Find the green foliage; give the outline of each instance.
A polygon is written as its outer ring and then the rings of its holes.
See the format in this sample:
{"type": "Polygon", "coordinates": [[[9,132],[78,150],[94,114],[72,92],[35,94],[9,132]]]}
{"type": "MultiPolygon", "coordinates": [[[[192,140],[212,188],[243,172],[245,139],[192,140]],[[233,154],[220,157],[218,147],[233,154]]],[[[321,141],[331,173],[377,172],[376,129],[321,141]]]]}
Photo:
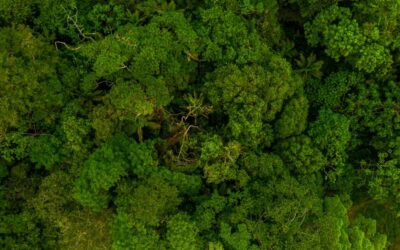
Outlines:
{"type": "Polygon", "coordinates": [[[22,0],[14,1],[3,0],[1,1],[0,2],[0,18],[2,25],[14,23],[15,24],[20,24],[27,20],[27,19],[31,14],[32,16],[32,9],[31,9],[34,1],[26,1],[22,0]]]}
{"type": "Polygon", "coordinates": [[[30,138],[22,135],[21,133],[17,133],[13,132],[15,133],[8,133],[2,140],[0,145],[2,150],[0,151],[2,159],[7,162],[10,163],[15,161],[21,159],[25,158],[28,154],[28,151],[30,138]]]}
{"type": "Polygon", "coordinates": [[[82,205],[90,207],[96,210],[106,208],[110,198],[107,191],[126,175],[131,168],[133,173],[140,175],[149,171],[147,168],[153,167],[154,162],[151,158],[151,153],[146,152],[146,145],[139,145],[135,142],[122,135],[116,135],[91,154],[81,170],[78,178],[75,182],[74,191],[74,196],[82,205]]]}
{"type": "Polygon", "coordinates": [[[319,12],[312,22],[305,23],[304,27],[308,43],[312,46],[316,46],[319,44],[325,47],[325,53],[338,62],[341,58],[345,58],[349,63],[353,64],[356,69],[369,73],[376,72],[381,70],[380,74],[383,75],[390,73],[390,66],[393,62],[387,40],[381,39],[380,35],[380,31],[377,27],[382,22],[379,20],[369,20],[371,8],[376,10],[377,5],[372,4],[367,7],[362,4],[355,5],[359,8],[364,10],[354,19],[352,9],[345,7],[340,7],[335,4],[319,12]]]}
{"type": "Polygon", "coordinates": [[[252,176],[262,178],[267,178],[272,177],[275,175],[281,175],[283,170],[283,165],[284,165],[282,160],[279,156],[274,154],[266,153],[259,155],[252,153],[248,153],[243,158],[243,165],[247,172],[252,176]]]}
{"type": "Polygon", "coordinates": [[[305,80],[311,78],[309,77],[320,78],[322,77],[322,73],[321,69],[323,65],[323,61],[317,60],[316,55],[312,54],[307,57],[306,57],[302,54],[300,54],[300,58],[296,60],[296,65],[298,68],[296,71],[300,73],[303,77],[305,80]]]}
{"type": "Polygon", "coordinates": [[[112,3],[106,4],[98,4],[94,6],[92,10],[88,14],[88,19],[92,24],[91,28],[98,32],[102,32],[103,34],[107,34],[112,33],[120,26],[125,22],[125,15],[123,6],[119,5],[116,5],[112,3]]]}
{"type": "Polygon", "coordinates": [[[142,183],[136,186],[136,187],[129,183],[124,183],[118,187],[118,192],[119,194],[116,201],[119,211],[127,213],[134,222],[141,224],[155,227],[160,225],[166,218],[167,215],[176,211],[177,207],[182,201],[178,196],[179,192],[177,188],[166,181],[160,176],[156,175],[152,175],[142,183]]]}
{"type": "Polygon", "coordinates": [[[327,78],[324,79],[323,83],[317,80],[309,80],[307,88],[307,96],[311,101],[314,105],[323,106],[327,107],[334,110],[343,106],[344,102],[345,95],[353,88],[364,80],[362,75],[354,72],[341,71],[330,74],[327,78]]]}
{"type": "Polygon", "coordinates": [[[61,132],[64,136],[64,148],[66,148],[74,153],[81,153],[87,151],[85,147],[86,140],[85,140],[90,130],[90,128],[88,120],[82,118],[76,117],[75,118],[76,114],[68,114],[63,117],[61,123],[60,128],[61,132]]]}
{"type": "Polygon", "coordinates": [[[146,228],[143,224],[137,223],[131,220],[127,214],[123,213],[118,213],[115,217],[113,221],[112,228],[112,237],[113,241],[112,245],[112,249],[120,250],[125,249],[149,249],[153,250],[158,249],[166,249],[160,240],[158,234],[154,230],[146,228]]]}
{"type": "Polygon", "coordinates": [[[176,216],[167,226],[172,228],[167,233],[167,238],[169,238],[169,243],[161,242],[159,232],[157,228],[162,226],[170,215],[175,213],[182,200],[179,196],[179,192],[177,188],[169,183],[161,176],[157,174],[153,174],[141,183],[124,182],[117,186],[118,195],[115,201],[117,208],[117,214],[112,225],[113,249],[168,249],[169,247],[192,247],[182,240],[183,235],[181,230],[185,230],[185,240],[187,240],[187,230],[191,230],[195,234],[196,230],[194,226],[188,221],[186,217],[176,216]],[[178,228],[183,226],[187,229],[178,228]],[[170,246],[165,248],[164,244],[170,246]]]}
{"type": "Polygon", "coordinates": [[[206,199],[199,203],[196,208],[195,219],[197,225],[200,231],[201,230],[209,230],[215,226],[216,226],[216,216],[223,211],[227,203],[227,198],[223,197],[216,193],[212,193],[209,199],[206,199]]]}
{"type": "MultiPolygon", "coordinates": [[[[270,53],[268,45],[263,43],[259,35],[251,29],[244,18],[235,14],[232,10],[225,10],[217,5],[208,9],[200,10],[200,16],[199,33],[203,37],[202,42],[204,49],[202,53],[204,60],[214,62],[221,64],[234,63],[241,64],[263,62],[270,53]]],[[[246,10],[240,9],[241,12],[246,10]]]]}
{"type": "Polygon", "coordinates": [[[321,224],[322,232],[324,232],[321,236],[321,244],[323,248],[332,249],[351,249],[351,244],[346,230],[349,225],[349,221],[346,215],[346,209],[339,199],[336,195],[335,197],[330,197],[325,199],[325,203],[326,217],[322,219],[321,224]]]}
{"type": "Polygon", "coordinates": [[[335,3],[340,2],[337,0],[289,0],[288,2],[292,4],[295,4],[295,7],[299,9],[300,11],[301,16],[304,17],[309,18],[315,15],[319,11],[324,9],[335,3]]]}
{"type": "Polygon", "coordinates": [[[226,243],[229,247],[236,250],[253,249],[258,249],[257,247],[253,246],[250,245],[251,236],[246,227],[244,224],[239,224],[237,227],[237,231],[233,233],[232,234],[232,229],[228,224],[222,223],[221,225],[220,232],[220,236],[226,243]]]}
{"type": "Polygon", "coordinates": [[[11,28],[1,28],[0,45],[3,49],[0,53],[1,59],[0,63],[1,67],[0,72],[0,84],[2,91],[0,95],[1,102],[0,113],[0,140],[2,141],[9,129],[17,130],[25,134],[29,128],[35,129],[36,124],[40,124],[37,129],[43,128],[55,122],[56,116],[56,112],[63,104],[62,86],[58,78],[56,68],[52,65],[57,64],[57,58],[53,57],[54,52],[39,38],[34,37],[30,29],[22,25],[18,25],[15,29],[11,28]]]}
{"type": "Polygon", "coordinates": [[[347,158],[346,149],[351,138],[351,135],[349,130],[350,122],[347,117],[337,113],[335,113],[328,109],[324,108],[319,111],[319,114],[317,120],[311,124],[309,132],[310,137],[312,137],[314,142],[325,155],[327,158],[330,165],[338,167],[339,175],[340,173],[340,169],[345,163],[347,158]]]}
{"type": "Polygon", "coordinates": [[[297,137],[293,137],[285,141],[282,141],[277,147],[277,152],[292,171],[301,174],[310,174],[317,171],[326,166],[327,162],[324,154],[314,145],[309,137],[305,136],[301,136],[297,137]]]}
{"type": "Polygon", "coordinates": [[[230,180],[236,180],[241,184],[239,185],[244,185],[247,180],[247,176],[245,172],[238,169],[238,166],[236,165],[236,161],[240,155],[241,148],[240,144],[234,141],[229,143],[224,146],[222,140],[218,136],[214,136],[204,143],[201,152],[200,160],[205,161],[204,171],[204,175],[208,183],[213,183],[218,184],[230,180]]]}
{"type": "Polygon", "coordinates": [[[347,208],[344,206],[339,197],[335,196],[336,197],[329,197],[325,199],[325,205],[326,215],[323,219],[322,217],[320,226],[324,233],[321,236],[321,246],[325,249],[386,249],[386,236],[376,233],[376,221],[372,219],[366,218],[361,215],[354,220],[350,222],[347,216],[347,208]]]}
{"type": "Polygon", "coordinates": [[[60,162],[62,157],[59,153],[60,143],[56,138],[47,136],[41,136],[34,139],[31,146],[31,150],[30,157],[32,162],[35,163],[38,168],[42,167],[42,166],[49,170],[56,164],[60,162]]]}
{"type": "Polygon", "coordinates": [[[370,194],[377,200],[383,202],[387,201],[396,205],[396,208],[400,203],[400,197],[397,192],[398,187],[398,183],[397,181],[400,175],[399,169],[395,167],[398,161],[397,159],[386,159],[389,155],[385,153],[381,153],[378,155],[379,159],[374,169],[375,170],[367,169],[365,174],[371,178],[371,179],[368,185],[370,194]]]}
{"type": "Polygon", "coordinates": [[[105,140],[113,135],[112,133],[124,131],[124,127],[129,126],[128,128],[132,130],[139,129],[147,125],[148,120],[150,120],[156,109],[160,108],[169,102],[168,90],[163,85],[161,81],[157,81],[152,84],[148,84],[145,90],[137,84],[128,82],[117,82],[108,95],[104,99],[103,104],[96,107],[91,115],[92,121],[92,126],[96,131],[96,137],[100,140],[105,140]],[[158,88],[158,92],[154,91],[158,88]]]}
{"type": "Polygon", "coordinates": [[[16,165],[11,169],[7,179],[1,181],[0,192],[0,247],[3,249],[49,249],[57,247],[56,240],[57,234],[53,229],[43,225],[38,217],[31,208],[27,201],[33,197],[40,181],[37,175],[28,175],[29,167],[26,165],[16,165]]]}
{"type": "Polygon", "coordinates": [[[142,249],[146,250],[189,249],[229,250],[310,249],[397,249],[400,244],[400,197],[399,193],[400,133],[400,87],[398,78],[400,61],[400,0],[361,0],[357,1],[317,0],[152,0],[143,1],[0,0],[0,249],[142,249]]]}
{"type": "Polygon", "coordinates": [[[155,81],[164,83],[169,89],[184,88],[190,73],[193,71],[196,64],[192,59],[196,59],[197,41],[197,35],[182,14],[178,12],[171,12],[155,18],[148,25],[139,27],[129,24],[120,27],[115,34],[108,36],[101,40],[88,43],[82,48],[81,53],[93,61],[93,69],[98,78],[107,77],[114,73],[125,71],[131,72],[130,78],[138,81],[142,84],[150,84],[155,81]]]}
{"type": "Polygon", "coordinates": [[[46,36],[52,37],[56,36],[61,37],[67,37],[73,41],[73,42],[77,42],[81,40],[87,40],[90,35],[86,36],[87,33],[83,24],[84,20],[85,7],[88,7],[88,5],[84,3],[77,4],[76,0],[44,0],[37,3],[38,15],[36,19],[35,17],[34,23],[37,29],[41,30],[46,36]]]}
{"type": "Polygon", "coordinates": [[[281,114],[281,117],[276,121],[275,126],[276,138],[285,138],[294,135],[298,135],[302,133],[306,128],[307,122],[308,100],[303,96],[295,97],[289,101],[287,105],[284,108],[281,114]]]}
{"type": "MultiPolygon", "coordinates": [[[[246,66],[241,69],[234,65],[229,65],[218,69],[209,77],[213,80],[206,84],[206,90],[209,98],[214,107],[221,109],[228,114],[229,120],[227,127],[231,135],[245,145],[251,145],[255,146],[261,143],[270,144],[273,139],[273,132],[271,126],[268,122],[274,120],[278,112],[280,112],[285,100],[292,95],[302,82],[293,73],[286,61],[274,55],[268,65],[267,70],[259,65],[246,66]]],[[[302,105],[291,102],[293,106],[302,105]]],[[[293,108],[289,107],[287,112],[293,108]]]]}
{"type": "Polygon", "coordinates": [[[184,250],[190,250],[201,249],[197,242],[198,241],[197,236],[198,230],[195,223],[191,221],[190,217],[184,214],[177,214],[172,217],[168,222],[167,227],[167,234],[166,236],[169,243],[169,249],[184,250]]]}
{"type": "Polygon", "coordinates": [[[125,48],[124,44],[119,43],[113,36],[109,36],[99,41],[93,42],[88,44],[81,50],[80,50],[83,55],[93,60],[93,70],[98,78],[105,77],[122,69],[129,58],[125,53],[122,53],[125,48]]]}
{"type": "Polygon", "coordinates": [[[187,195],[194,195],[198,194],[202,186],[202,179],[197,175],[191,175],[178,172],[174,172],[163,168],[159,170],[158,174],[161,176],[170,183],[175,186],[176,186],[180,193],[187,195]]]}

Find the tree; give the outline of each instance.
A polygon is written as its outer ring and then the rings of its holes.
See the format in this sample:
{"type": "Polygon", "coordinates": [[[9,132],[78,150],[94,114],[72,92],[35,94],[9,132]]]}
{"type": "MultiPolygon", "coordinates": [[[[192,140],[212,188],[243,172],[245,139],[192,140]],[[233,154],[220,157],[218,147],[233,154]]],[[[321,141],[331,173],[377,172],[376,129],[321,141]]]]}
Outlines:
{"type": "Polygon", "coordinates": [[[298,137],[292,137],[278,144],[276,150],[283,160],[288,166],[291,170],[299,174],[310,174],[318,171],[326,166],[327,162],[324,154],[317,148],[313,144],[310,138],[306,136],[300,136],[298,137]]]}
{"type": "Polygon", "coordinates": [[[341,110],[346,104],[345,99],[347,93],[352,89],[357,88],[357,85],[360,85],[365,80],[362,74],[354,72],[342,71],[332,73],[324,79],[324,81],[315,80],[311,80],[307,82],[306,90],[307,96],[310,100],[313,105],[320,106],[324,106],[333,110],[341,110]]]}
{"type": "Polygon", "coordinates": [[[243,171],[239,170],[236,161],[240,154],[241,149],[240,144],[234,141],[228,143],[224,147],[222,140],[217,136],[211,137],[210,139],[203,144],[201,152],[200,160],[205,163],[203,171],[208,183],[213,183],[218,184],[226,181],[233,180],[238,181],[242,186],[246,184],[247,178],[247,174],[243,171]]]}
{"type": "Polygon", "coordinates": [[[168,222],[167,227],[167,234],[166,236],[169,243],[170,249],[177,249],[188,250],[201,249],[197,238],[198,230],[195,224],[188,215],[178,213],[171,218],[168,222]]]}
{"type": "MultiPolygon", "coordinates": [[[[46,132],[51,125],[57,120],[57,112],[61,109],[64,97],[62,93],[63,88],[55,69],[53,65],[58,63],[57,57],[47,44],[39,37],[35,37],[27,26],[19,25],[14,28],[1,28],[0,45],[3,49],[1,53],[1,70],[0,85],[3,90],[0,96],[1,101],[0,116],[0,143],[5,147],[5,151],[12,150],[13,147],[7,146],[7,141],[14,141],[17,147],[21,142],[17,142],[28,140],[25,138],[20,138],[28,134],[35,136],[46,132]]],[[[11,153],[9,160],[18,155],[11,153]]]]}
{"type": "MultiPolygon", "coordinates": [[[[363,11],[357,11],[359,15],[354,18],[352,16],[353,9],[345,7],[341,7],[336,4],[334,4],[317,13],[319,14],[310,22],[304,23],[305,32],[308,43],[312,46],[316,46],[319,44],[324,45],[326,54],[338,62],[340,58],[345,58],[347,62],[351,63],[356,69],[369,73],[380,71],[381,76],[391,73],[390,67],[393,62],[387,40],[381,38],[380,35],[379,25],[380,21],[374,20],[369,20],[371,16],[368,12],[372,10],[372,13],[376,11],[378,5],[372,5],[356,4],[357,8],[363,9],[363,11]]],[[[378,6],[384,9],[384,6],[378,6]]]]}
{"type": "Polygon", "coordinates": [[[295,97],[288,102],[285,106],[281,114],[280,118],[276,121],[275,126],[276,137],[281,138],[285,138],[294,135],[298,135],[302,133],[306,129],[308,112],[308,101],[303,95],[299,97],[295,97]]]}
{"type": "Polygon", "coordinates": [[[328,109],[322,108],[319,112],[317,120],[311,124],[309,132],[310,137],[313,138],[314,142],[325,155],[328,161],[328,165],[334,168],[332,172],[328,176],[334,183],[336,177],[341,175],[345,171],[347,156],[346,149],[351,138],[351,135],[349,131],[350,122],[346,116],[336,113],[335,113],[328,109]]]}
{"type": "Polygon", "coordinates": [[[336,195],[335,197],[330,197],[325,199],[325,205],[326,215],[321,220],[321,228],[324,233],[321,236],[321,246],[325,249],[386,249],[386,237],[376,232],[376,228],[375,221],[361,216],[350,223],[349,219],[347,217],[347,209],[336,195]]]}
{"type": "Polygon", "coordinates": [[[251,236],[247,230],[245,225],[243,224],[238,225],[237,232],[232,233],[231,230],[232,230],[230,226],[222,222],[220,230],[220,234],[221,238],[225,241],[227,245],[233,249],[237,250],[252,249],[259,249],[255,246],[250,245],[251,236]]]}
{"type": "Polygon", "coordinates": [[[151,171],[151,167],[155,165],[151,157],[151,153],[147,152],[147,145],[139,145],[120,133],[109,140],[99,148],[95,150],[84,164],[77,179],[74,184],[74,197],[83,205],[98,210],[106,208],[110,199],[108,192],[109,189],[114,186],[124,177],[128,175],[131,171],[140,176],[145,173],[151,171]]]}
{"type": "Polygon", "coordinates": [[[259,65],[244,66],[242,70],[235,65],[230,65],[219,68],[212,74],[209,82],[205,85],[208,96],[213,106],[221,110],[228,115],[229,119],[227,126],[228,131],[232,137],[237,139],[245,145],[249,145],[256,146],[261,143],[268,145],[273,141],[273,131],[269,122],[273,121],[282,108],[286,99],[293,95],[297,88],[301,86],[301,80],[294,75],[286,61],[279,57],[275,56],[271,60],[268,65],[267,70],[259,65]],[[283,81],[284,78],[288,80],[283,81]]]}

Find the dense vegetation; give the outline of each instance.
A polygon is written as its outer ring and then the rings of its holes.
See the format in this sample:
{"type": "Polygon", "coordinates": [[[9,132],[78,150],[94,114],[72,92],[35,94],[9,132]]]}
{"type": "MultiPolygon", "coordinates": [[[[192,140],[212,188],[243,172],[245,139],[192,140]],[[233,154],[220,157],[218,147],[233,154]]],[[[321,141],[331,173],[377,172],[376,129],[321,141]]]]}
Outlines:
{"type": "Polygon", "coordinates": [[[178,250],[361,249],[400,249],[400,1],[391,0],[144,0],[0,0],[0,249],[54,249],[95,250],[99,249],[178,250]]]}

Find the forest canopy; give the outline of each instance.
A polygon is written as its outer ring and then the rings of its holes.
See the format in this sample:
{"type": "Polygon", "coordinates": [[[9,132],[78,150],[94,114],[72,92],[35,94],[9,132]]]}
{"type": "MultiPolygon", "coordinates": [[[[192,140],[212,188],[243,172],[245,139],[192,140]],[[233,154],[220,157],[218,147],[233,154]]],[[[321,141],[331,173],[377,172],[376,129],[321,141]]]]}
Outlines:
{"type": "Polygon", "coordinates": [[[11,250],[60,249],[83,250],[111,249],[116,250],[232,250],[343,249],[366,250],[400,249],[400,0],[101,0],[0,0],[0,249],[11,250]]]}

